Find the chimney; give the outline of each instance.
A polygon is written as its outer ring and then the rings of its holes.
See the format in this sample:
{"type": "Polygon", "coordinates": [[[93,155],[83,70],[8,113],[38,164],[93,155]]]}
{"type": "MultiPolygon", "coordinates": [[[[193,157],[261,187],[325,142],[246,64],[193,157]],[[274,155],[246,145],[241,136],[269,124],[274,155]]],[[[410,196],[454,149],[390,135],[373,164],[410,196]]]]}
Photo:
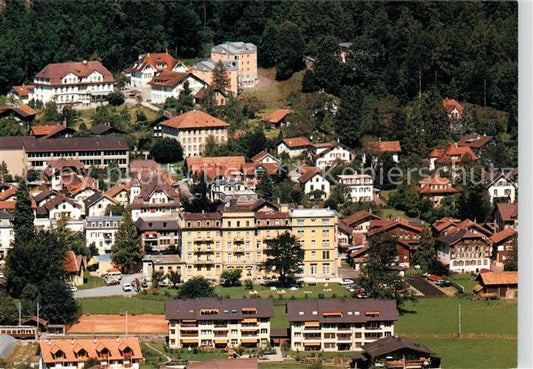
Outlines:
{"type": "Polygon", "coordinates": [[[83,60],[82,63],[85,65],[88,63],[87,60],[83,60]]]}

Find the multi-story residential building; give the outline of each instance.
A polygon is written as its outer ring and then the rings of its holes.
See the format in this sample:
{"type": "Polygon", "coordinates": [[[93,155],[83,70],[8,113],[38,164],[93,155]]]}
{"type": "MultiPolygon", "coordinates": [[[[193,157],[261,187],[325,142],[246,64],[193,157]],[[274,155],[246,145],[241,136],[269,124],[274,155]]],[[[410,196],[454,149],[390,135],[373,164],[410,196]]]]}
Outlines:
{"type": "Polygon", "coordinates": [[[493,246],[496,251],[496,255],[495,260],[497,266],[503,268],[508,261],[513,251],[517,241],[517,231],[512,228],[507,228],[503,230],[492,235],[490,239],[494,246],[493,246]]]}
{"type": "Polygon", "coordinates": [[[121,369],[126,368],[139,369],[141,363],[143,358],[138,338],[134,337],[119,337],[115,338],[110,338],[47,340],[42,340],[39,344],[39,369],[76,369],[83,368],[84,364],[91,358],[97,360],[101,366],[110,369],[121,369]]]}
{"type": "Polygon", "coordinates": [[[180,142],[181,146],[183,147],[184,157],[195,156],[200,156],[203,154],[208,137],[212,137],[218,143],[223,143],[227,141],[229,124],[204,112],[193,110],[167,120],[161,123],[162,133],[162,137],[169,137],[175,139],[180,142]]]}
{"type": "Polygon", "coordinates": [[[474,272],[477,273],[482,269],[490,269],[490,260],[492,249],[492,243],[485,235],[465,229],[461,229],[456,232],[442,236],[437,239],[438,251],[438,257],[442,263],[448,266],[451,272],[464,273],[474,272]]]}
{"type": "Polygon", "coordinates": [[[310,157],[315,167],[323,170],[341,163],[349,163],[354,159],[355,155],[353,150],[342,144],[338,142],[334,141],[324,144],[316,144],[311,146],[312,150],[311,149],[310,157]]]}
{"type": "Polygon", "coordinates": [[[181,205],[179,193],[170,185],[158,177],[146,184],[140,184],[138,193],[137,190],[137,186],[131,186],[132,195],[130,197],[132,200],[130,206],[132,214],[132,218],[135,222],[140,217],[148,218],[152,217],[171,216],[177,214],[181,205]]]}
{"type": "Polygon", "coordinates": [[[150,217],[143,219],[142,217],[136,220],[136,226],[141,235],[143,245],[145,253],[160,252],[168,250],[172,250],[175,254],[180,254],[179,230],[180,230],[178,222],[175,216],[169,216],[165,217],[158,217],[156,218],[150,217]]]}
{"type": "Polygon", "coordinates": [[[237,63],[238,77],[238,91],[249,88],[254,87],[257,83],[259,81],[257,73],[257,48],[254,44],[241,42],[227,42],[214,46],[211,50],[211,59],[216,62],[221,61],[233,61],[237,63]]]}
{"type": "Polygon", "coordinates": [[[458,146],[466,146],[470,147],[477,156],[481,156],[484,148],[488,146],[492,146],[496,145],[496,140],[493,136],[481,135],[473,133],[475,134],[468,134],[462,137],[457,143],[458,146]]]}
{"type": "Polygon", "coordinates": [[[458,192],[452,185],[451,181],[447,178],[442,177],[437,173],[429,177],[421,179],[418,183],[418,191],[422,197],[427,199],[431,201],[434,207],[440,206],[442,200],[447,196],[453,195],[458,192]]]}
{"type": "Polygon", "coordinates": [[[212,298],[197,298],[184,300],[167,300],[165,306],[165,315],[169,323],[169,348],[208,347],[216,348],[237,347],[266,347],[270,341],[270,320],[273,315],[273,301],[269,299],[234,299],[212,298]]]}
{"type": "Polygon", "coordinates": [[[124,137],[79,137],[38,139],[33,136],[6,136],[0,138],[0,161],[6,162],[10,175],[23,175],[28,169],[46,170],[48,163],[63,158],[76,160],[82,163],[85,167],[108,168],[110,163],[116,163],[119,169],[123,170],[127,169],[129,161],[129,147],[127,141],[124,137]]]}
{"type": "Polygon", "coordinates": [[[284,153],[287,153],[289,157],[293,158],[300,156],[306,152],[310,148],[312,144],[307,138],[303,137],[296,137],[294,138],[290,138],[284,139],[278,144],[277,149],[277,154],[280,155],[284,153]]]}
{"type": "Polygon", "coordinates": [[[84,226],[85,232],[86,245],[88,246],[94,243],[98,250],[99,254],[109,253],[115,241],[115,236],[120,224],[122,221],[122,216],[102,216],[100,217],[86,217],[84,226]]]}
{"type": "Polygon", "coordinates": [[[344,175],[338,175],[339,183],[340,184],[347,187],[349,189],[348,194],[350,201],[355,202],[359,202],[361,201],[366,202],[373,201],[373,179],[371,175],[361,174],[348,174],[344,175]]]}
{"type": "Polygon", "coordinates": [[[0,211],[0,260],[5,259],[14,239],[14,231],[12,222],[14,217],[9,212],[5,211],[0,211]]]}
{"type": "Polygon", "coordinates": [[[401,152],[401,147],[399,141],[383,141],[380,139],[377,141],[369,141],[365,143],[365,152],[362,157],[362,161],[363,165],[366,164],[367,156],[369,156],[372,164],[377,163],[382,156],[387,154],[391,155],[392,162],[399,163],[399,156],[401,152]]]}
{"type": "Polygon", "coordinates": [[[118,205],[118,202],[109,197],[102,192],[95,192],[94,194],[84,200],[85,215],[91,217],[101,217],[106,215],[107,211],[111,206],[118,205]]]}
{"type": "Polygon", "coordinates": [[[454,170],[458,167],[456,165],[464,161],[468,158],[468,160],[473,160],[475,161],[479,158],[469,146],[460,146],[456,143],[448,143],[444,148],[440,149],[435,149],[431,151],[429,159],[429,168],[431,171],[435,170],[437,166],[441,166],[447,170],[454,170]]]}
{"type": "Polygon", "coordinates": [[[62,219],[71,220],[78,220],[82,218],[83,212],[82,206],[78,203],[63,194],[59,194],[59,195],[45,202],[42,206],[36,207],[36,220],[39,218],[45,218],[51,220],[58,220],[62,219]]]}
{"type": "Polygon", "coordinates": [[[307,195],[310,200],[314,200],[327,199],[330,194],[330,184],[326,177],[319,168],[311,167],[309,168],[302,168],[302,175],[298,178],[298,182],[301,184],[304,194],[307,195]]]}
{"type": "Polygon", "coordinates": [[[310,209],[290,209],[289,214],[293,235],[297,236],[298,240],[304,251],[304,256],[303,263],[299,277],[306,281],[319,282],[335,281],[338,277],[338,268],[340,265],[340,259],[338,256],[337,239],[336,241],[338,215],[336,211],[322,208],[312,208],[310,209]]]}
{"type": "Polygon", "coordinates": [[[180,256],[175,254],[159,254],[155,255],[147,254],[143,258],[143,279],[147,281],[151,281],[154,270],[155,271],[161,272],[165,277],[161,283],[165,282],[169,283],[168,276],[172,271],[176,272],[182,276],[184,272],[186,267],[185,262],[182,261],[180,256]]]}
{"type": "Polygon", "coordinates": [[[77,108],[88,108],[97,103],[103,102],[108,94],[113,92],[114,80],[112,73],[107,70],[99,61],[84,61],[82,62],[72,62],[53,64],[49,64],[34,77],[34,88],[29,93],[29,100],[33,99],[38,100],[45,104],[50,101],[54,101],[60,106],[70,105],[77,108]]]}
{"type": "MultiPolygon", "coordinates": [[[[236,95],[239,91],[239,70],[237,61],[233,60],[229,60],[225,61],[221,61],[224,70],[226,82],[226,90],[236,95]]],[[[211,85],[214,83],[214,73],[217,62],[210,59],[207,59],[194,64],[192,68],[192,74],[211,85]]],[[[224,105],[225,101],[221,103],[216,105],[224,105]]]]}
{"type": "Polygon", "coordinates": [[[318,299],[316,300],[303,300],[299,301],[291,300],[287,302],[287,314],[290,326],[291,349],[295,351],[351,351],[360,350],[363,345],[385,337],[394,336],[394,322],[399,318],[395,300],[388,300],[318,299]]]}
{"type": "Polygon", "coordinates": [[[133,87],[140,88],[146,87],[153,77],[164,71],[171,71],[183,73],[187,72],[187,67],[182,63],[173,57],[167,52],[163,53],[154,53],[140,54],[138,59],[129,70],[131,77],[131,84],[133,87]]]}
{"type": "Polygon", "coordinates": [[[194,96],[202,89],[206,87],[209,84],[193,74],[186,72],[163,71],[152,78],[149,84],[151,87],[151,103],[164,104],[167,98],[171,97],[178,98],[180,94],[185,88],[187,82],[192,95],[194,96]]]}
{"type": "Polygon", "coordinates": [[[506,228],[511,228],[518,229],[518,203],[514,203],[497,203],[496,208],[494,224],[495,231],[498,232],[506,228]]]}

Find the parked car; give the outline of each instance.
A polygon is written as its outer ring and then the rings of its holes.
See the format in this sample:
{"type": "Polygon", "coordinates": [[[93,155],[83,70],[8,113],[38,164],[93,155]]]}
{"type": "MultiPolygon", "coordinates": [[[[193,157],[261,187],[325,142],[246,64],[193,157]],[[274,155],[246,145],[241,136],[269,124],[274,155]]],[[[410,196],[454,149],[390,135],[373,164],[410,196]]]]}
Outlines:
{"type": "Polygon", "coordinates": [[[443,279],[436,281],[435,284],[441,287],[448,287],[452,286],[452,283],[450,281],[443,279]]]}
{"type": "Polygon", "coordinates": [[[142,287],[145,288],[149,287],[148,286],[148,283],[145,279],[142,283],[142,287]]]}
{"type": "Polygon", "coordinates": [[[71,292],[76,292],[78,291],[77,287],[73,285],[69,285],[68,287],[71,292]]]}
{"type": "Polygon", "coordinates": [[[123,286],[123,291],[126,292],[131,292],[132,290],[132,285],[129,283],[125,283],[123,286]]]}
{"type": "Polygon", "coordinates": [[[366,292],[362,292],[364,293],[360,293],[355,296],[359,299],[364,299],[372,297],[370,293],[366,292]]]}
{"type": "Polygon", "coordinates": [[[301,288],[297,285],[293,285],[291,286],[290,286],[289,290],[292,291],[297,291],[301,288]]]}
{"type": "Polygon", "coordinates": [[[341,282],[342,285],[349,285],[354,284],[354,281],[351,279],[343,279],[341,282]]]}
{"type": "Polygon", "coordinates": [[[106,285],[108,286],[119,285],[120,283],[121,282],[117,279],[107,279],[106,281],[106,285]]]}

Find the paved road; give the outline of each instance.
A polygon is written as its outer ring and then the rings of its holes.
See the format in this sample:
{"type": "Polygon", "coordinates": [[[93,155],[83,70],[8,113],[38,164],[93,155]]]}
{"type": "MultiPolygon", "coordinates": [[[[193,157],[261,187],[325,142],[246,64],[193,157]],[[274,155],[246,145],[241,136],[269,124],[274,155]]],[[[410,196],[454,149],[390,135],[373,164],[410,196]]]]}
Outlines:
{"type": "Polygon", "coordinates": [[[421,292],[424,296],[435,297],[445,296],[445,294],[431,283],[421,276],[410,276],[405,278],[406,282],[421,292]]]}
{"type": "Polygon", "coordinates": [[[126,283],[130,283],[136,278],[142,281],[142,273],[136,273],[138,274],[123,275],[123,277],[120,285],[110,286],[105,286],[89,289],[79,290],[73,294],[75,298],[95,297],[116,296],[130,296],[135,294],[135,292],[123,292],[122,286],[126,283]]]}

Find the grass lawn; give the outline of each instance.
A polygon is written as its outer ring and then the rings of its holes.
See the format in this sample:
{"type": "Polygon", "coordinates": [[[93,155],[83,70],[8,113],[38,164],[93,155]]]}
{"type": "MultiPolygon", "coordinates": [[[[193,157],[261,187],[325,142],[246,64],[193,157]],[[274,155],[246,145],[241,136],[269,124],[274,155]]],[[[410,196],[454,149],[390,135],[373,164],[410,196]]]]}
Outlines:
{"type": "Polygon", "coordinates": [[[274,329],[284,329],[289,328],[289,324],[286,313],[286,304],[284,303],[282,304],[275,304],[273,308],[273,316],[271,320],[271,328],[274,329]]]}
{"type": "Polygon", "coordinates": [[[87,282],[80,286],[78,286],[78,290],[81,290],[99,287],[106,285],[104,279],[96,276],[91,275],[87,272],[86,274],[87,282]]]}
{"type": "Polygon", "coordinates": [[[469,274],[451,274],[450,276],[446,278],[464,287],[464,292],[467,294],[472,294],[473,287],[477,284],[475,277],[469,274]]]}
{"type": "Polygon", "coordinates": [[[404,211],[398,210],[391,208],[385,208],[381,210],[381,217],[386,219],[387,218],[393,218],[398,217],[407,218],[405,219],[420,221],[420,219],[407,216],[404,211]]]}
{"type": "Polygon", "coordinates": [[[293,76],[287,80],[278,82],[274,80],[276,72],[274,67],[269,69],[258,69],[258,75],[269,80],[267,85],[248,91],[243,94],[246,96],[255,96],[260,100],[265,103],[266,111],[267,109],[284,108],[287,106],[287,99],[292,92],[299,92],[301,89],[301,84],[304,72],[302,71],[293,74],[293,76]]]}
{"type": "Polygon", "coordinates": [[[464,369],[487,368],[501,369],[504,368],[514,368],[517,364],[517,340],[511,339],[496,340],[476,339],[458,339],[454,340],[436,339],[419,339],[416,341],[425,345],[441,357],[441,367],[448,369],[464,369]]]}
{"type": "MultiPolygon", "coordinates": [[[[310,298],[318,298],[319,294],[323,294],[325,298],[338,297],[336,298],[351,297],[351,295],[344,287],[337,283],[329,283],[327,287],[324,283],[320,283],[315,286],[305,286],[296,291],[291,291],[287,288],[278,288],[278,291],[271,291],[270,286],[254,285],[254,289],[261,298],[272,298],[275,300],[281,299],[288,300],[294,297],[296,299],[304,299],[306,295],[310,298]],[[286,291],[283,293],[279,293],[282,291],[286,291]]],[[[236,287],[227,287],[217,286],[215,289],[215,293],[219,296],[234,298],[246,298],[251,296],[250,291],[245,289],[244,286],[236,287]]]]}
{"type": "Polygon", "coordinates": [[[458,334],[459,314],[459,306],[461,306],[462,324],[462,333],[465,338],[474,335],[482,339],[484,335],[511,336],[515,337],[517,333],[517,303],[510,301],[481,301],[464,298],[436,298],[434,299],[419,299],[417,303],[406,304],[405,308],[411,312],[401,314],[395,326],[397,334],[410,337],[439,338],[438,336],[450,336],[458,334]]]}
{"type": "Polygon", "coordinates": [[[77,299],[80,304],[82,314],[116,314],[123,313],[126,309],[129,314],[164,314],[164,301],[160,300],[148,299],[137,297],[109,296],[108,297],[88,298],[77,299]]]}

